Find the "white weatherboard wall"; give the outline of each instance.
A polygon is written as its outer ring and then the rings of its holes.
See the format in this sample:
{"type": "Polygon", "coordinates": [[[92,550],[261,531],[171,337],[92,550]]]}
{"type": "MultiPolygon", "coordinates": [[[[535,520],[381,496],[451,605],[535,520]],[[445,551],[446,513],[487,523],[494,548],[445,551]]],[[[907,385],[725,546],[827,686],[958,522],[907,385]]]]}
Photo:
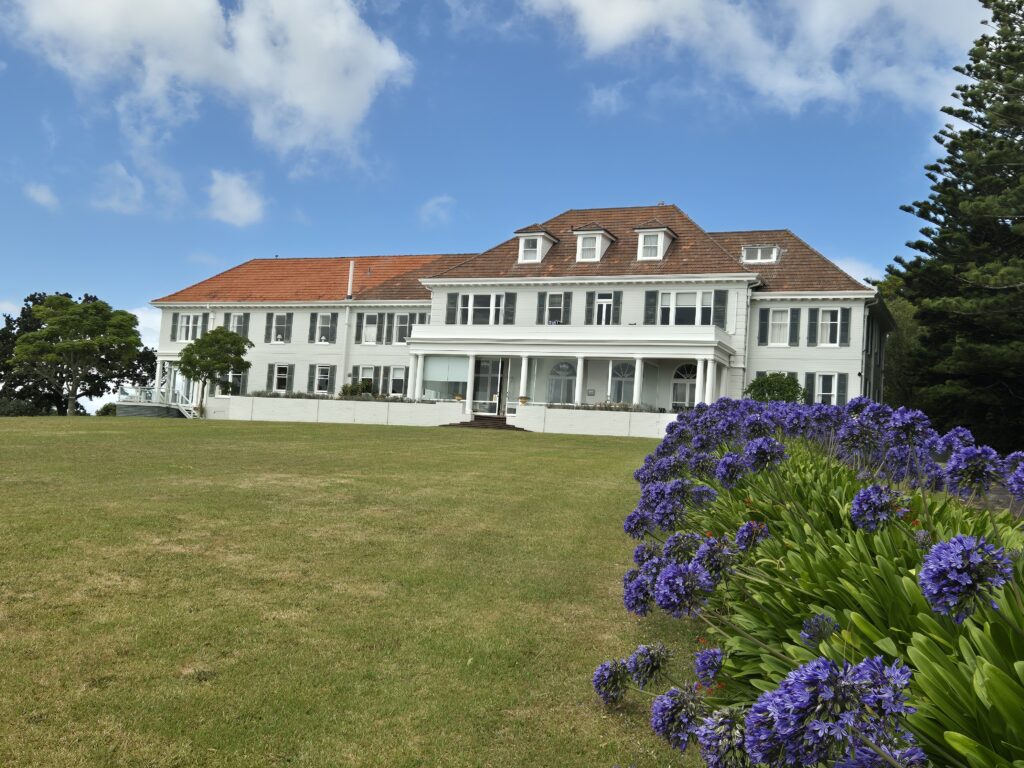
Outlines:
{"type": "Polygon", "coordinates": [[[416,426],[440,426],[469,420],[462,403],[454,402],[425,403],[293,398],[210,397],[207,402],[207,417],[211,419],[253,421],[351,423],[416,426]]]}

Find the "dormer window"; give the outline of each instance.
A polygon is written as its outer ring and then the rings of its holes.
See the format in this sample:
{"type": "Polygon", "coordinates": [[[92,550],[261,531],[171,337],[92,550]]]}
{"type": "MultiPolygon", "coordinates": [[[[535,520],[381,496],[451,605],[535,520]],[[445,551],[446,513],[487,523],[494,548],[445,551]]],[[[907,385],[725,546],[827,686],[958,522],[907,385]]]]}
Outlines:
{"type": "Polygon", "coordinates": [[[610,245],[616,238],[599,224],[595,222],[572,229],[577,238],[576,262],[599,262],[610,245]]]}
{"type": "Polygon", "coordinates": [[[536,226],[515,232],[519,237],[518,262],[522,264],[536,264],[542,261],[550,248],[559,241],[542,227],[536,226]]]}
{"type": "Polygon", "coordinates": [[[597,261],[597,235],[586,235],[580,237],[580,261],[597,261]]]}
{"type": "Polygon", "coordinates": [[[675,236],[674,232],[656,219],[636,228],[638,239],[637,259],[641,261],[650,261],[663,259],[672,240],[675,236]]]}
{"type": "Polygon", "coordinates": [[[655,233],[646,233],[642,235],[642,242],[641,251],[639,258],[643,260],[655,260],[660,258],[660,235],[655,233]]]}
{"type": "Polygon", "coordinates": [[[778,260],[779,250],[778,246],[772,245],[750,245],[742,247],[742,261],[746,263],[773,263],[778,260]]]}

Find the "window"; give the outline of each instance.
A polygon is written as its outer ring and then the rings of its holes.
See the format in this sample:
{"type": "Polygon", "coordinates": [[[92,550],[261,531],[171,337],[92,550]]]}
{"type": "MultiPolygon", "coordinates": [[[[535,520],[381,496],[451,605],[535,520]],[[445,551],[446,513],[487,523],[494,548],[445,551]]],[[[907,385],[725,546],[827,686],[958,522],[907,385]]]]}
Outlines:
{"type": "Polygon", "coordinates": [[[673,380],[672,399],[672,408],[677,411],[694,406],[696,401],[696,379],[697,369],[695,364],[683,364],[676,369],[673,380]]]}
{"type": "Polygon", "coordinates": [[[238,395],[242,394],[243,373],[236,371],[230,371],[223,381],[221,388],[222,394],[227,395],[238,395]]]}
{"type": "Polygon", "coordinates": [[[712,291],[703,291],[701,294],[701,310],[700,325],[712,325],[713,301],[714,296],[712,291]]]}
{"type": "Polygon", "coordinates": [[[331,333],[331,315],[327,313],[318,314],[317,323],[317,327],[315,339],[315,343],[325,344],[330,341],[331,333]]]}
{"type": "Polygon", "coordinates": [[[596,298],[596,314],[595,321],[597,325],[611,325],[613,321],[613,312],[614,296],[611,291],[606,293],[597,293],[596,298]]]}
{"type": "Polygon", "coordinates": [[[289,367],[285,364],[276,364],[274,371],[274,392],[288,392],[288,373],[289,367]]]}
{"type": "Polygon", "coordinates": [[[744,246],[742,249],[742,261],[756,263],[765,263],[776,262],[778,255],[778,247],[773,245],[761,245],[757,246],[744,246]]]}
{"type": "Polygon", "coordinates": [[[674,321],[676,325],[694,325],[696,322],[696,307],[697,293],[677,293],[675,299],[675,316],[674,321]]]}
{"type": "Polygon", "coordinates": [[[372,386],[374,382],[374,366],[361,366],[359,369],[359,381],[371,385],[372,386]]]}
{"type": "Polygon", "coordinates": [[[245,313],[233,313],[231,316],[230,330],[236,334],[244,336],[245,334],[244,330],[245,326],[245,313]]]}
{"type": "Polygon", "coordinates": [[[380,327],[380,316],[375,313],[371,313],[364,316],[362,336],[362,344],[377,344],[379,341],[380,327]]]}
{"type": "Polygon", "coordinates": [[[824,346],[838,346],[839,341],[840,313],[838,309],[824,309],[820,311],[819,322],[818,344],[824,346]]]}
{"type": "Polygon", "coordinates": [[[835,404],[835,374],[818,374],[818,385],[815,398],[816,402],[828,405],[835,404]]]}
{"type": "Polygon", "coordinates": [[[330,389],[330,380],[331,366],[327,365],[318,365],[316,370],[315,383],[315,392],[319,394],[331,394],[330,389]]]}
{"type": "Polygon", "coordinates": [[[472,296],[472,324],[477,325],[484,325],[489,324],[489,319],[491,311],[491,296],[486,294],[472,296]]]}
{"type": "Polygon", "coordinates": [[[635,366],[631,363],[617,363],[612,366],[611,381],[610,402],[615,403],[626,403],[632,401],[634,384],[635,366]]]}
{"type": "Polygon", "coordinates": [[[698,295],[701,295],[701,324],[711,324],[711,308],[712,292],[699,292],[661,292],[659,302],[659,309],[658,324],[665,325],[697,325],[697,315],[698,295]]]}
{"type": "Polygon", "coordinates": [[[403,395],[405,392],[406,368],[402,366],[394,366],[391,370],[390,395],[403,395]]]}
{"type": "Polygon", "coordinates": [[[576,366],[572,363],[563,361],[555,364],[550,371],[548,385],[548,402],[566,404],[574,402],[576,378],[576,366]]]}
{"type": "MultiPolygon", "coordinates": [[[[502,323],[503,317],[502,313],[504,294],[460,294],[457,319],[459,324],[487,325],[492,324],[497,325],[502,323]]],[[[510,301],[510,307],[514,309],[510,301]]]]}
{"type": "Polygon", "coordinates": [[[558,325],[562,324],[563,318],[563,293],[549,293],[547,297],[547,306],[546,321],[548,325],[558,325]]]}
{"type": "Polygon", "coordinates": [[[660,294],[659,316],[659,324],[663,325],[667,325],[671,324],[672,293],[668,292],[664,292],[660,294]]]}
{"type": "Polygon", "coordinates": [[[410,325],[410,315],[406,314],[396,314],[395,318],[394,339],[394,344],[405,344],[409,335],[410,325]]]}
{"type": "Polygon", "coordinates": [[[202,315],[196,314],[192,315],[184,314],[179,318],[178,341],[192,341],[199,338],[201,334],[202,315]]]}
{"type": "Polygon", "coordinates": [[[643,233],[641,237],[642,246],[639,258],[643,260],[655,260],[660,259],[660,235],[656,233],[643,233]]]}
{"type": "Polygon", "coordinates": [[[581,237],[580,250],[580,261],[597,261],[597,235],[585,235],[581,237]]]}
{"type": "Polygon", "coordinates": [[[774,346],[788,346],[789,342],[789,330],[790,314],[788,309],[772,309],[770,314],[769,327],[769,345],[774,346]]]}
{"type": "Polygon", "coordinates": [[[275,314],[274,317],[272,343],[284,343],[287,338],[287,314],[275,314]]]}
{"type": "Polygon", "coordinates": [[[539,261],[539,238],[533,237],[522,238],[522,248],[521,261],[526,262],[535,262],[539,261]]]}

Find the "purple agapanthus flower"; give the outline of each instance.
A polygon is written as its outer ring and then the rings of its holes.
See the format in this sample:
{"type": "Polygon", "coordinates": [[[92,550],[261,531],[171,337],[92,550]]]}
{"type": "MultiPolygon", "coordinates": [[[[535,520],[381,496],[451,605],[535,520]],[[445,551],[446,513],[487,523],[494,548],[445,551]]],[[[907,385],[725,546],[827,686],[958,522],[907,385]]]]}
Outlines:
{"type": "Polygon", "coordinates": [[[725,489],[733,489],[750,469],[739,454],[732,452],[726,452],[719,460],[714,473],[715,478],[725,489]]]}
{"type": "Polygon", "coordinates": [[[764,523],[753,521],[749,521],[740,526],[735,536],[734,542],[739,551],[746,552],[754,548],[761,542],[770,537],[768,526],[764,523]]]}
{"type": "Polygon", "coordinates": [[[622,700],[626,692],[629,678],[629,672],[623,659],[606,661],[597,667],[594,673],[592,682],[595,691],[605,704],[613,704],[622,700]]]}
{"type": "Polygon", "coordinates": [[[693,561],[701,566],[710,576],[716,582],[720,581],[723,576],[731,572],[732,564],[735,554],[729,546],[730,542],[728,538],[724,536],[720,538],[708,537],[704,539],[694,555],[693,561]]]}
{"type": "Polygon", "coordinates": [[[874,532],[885,523],[902,516],[907,512],[907,500],[897,492],[889,487],[878,485],[872,485],[857,492],[852,502],[850,511],[851,519],[855,527],[870,532],[874,532]]]}
{"type": "Polygon", "coordinates": [[[800,636],[803,643],[810,648],[815,649],[826,639],[839,631],[840,627],[833,617],[819,613],[805,620],[802,625],[800,636]]]}
{"type": "Polygon", "coordinates": [[[976,493],[983,494],[987,493],[992,484],[1002,479],[1002,462],[997,452],[989,446],[963,446],[954,451],[946,465],[946,488],[950,493],[963,497],[976,493]]]}
{"type": "Polygon", "coordinates": [[[654,590],[654,597],[656,604],[675,618],[695,615],[706,602],[715,585],[714,580],[702,566],[694,561],[683,563],[670,563],[664,567],[658,576],[654,590]]]}
{"type": "Polygon", "coordinates": [[[705,706],[695,686],[690,688],[682,689],[674,687],[654,700],[651,710],[651,728],[659,735],[665,738],[673,748],[685,750],[705,711],[705,706]]]}
{"type": "Polygon", "coordinates": [[[749,768],[753,765],[746,754],[744,742],[745,729],[742,710],[737,707],[728,707],[714,712],[703,720],[694,733],[703,759],[707,768],[749,768]]]}
{"type": "Polygon", "coordinates": [[[1004,462],[1004,466],[1005,484],[1008,491],[1016,501],[1020,502],[1024,501],[1024,451],[1018,451],[1008,455],[1004,462]]]}
{"type": "Polygon", "coordinates": [[[626,661],[626,666],[632,680],[639,688],[643,688],[649,683],[658,679],[663,674],[664,669],[670,658],[670,653],[664,644],[660,643],[654,646],[639,645],[626,661]]]}
{"type": "Polygon", "coordinates": [[[961,623],[974,612],[978,599],[987,600],[993,608],[997,607],[992,597],[994,590],[1003,586],[1012,575],[1012,565],[1004,550],[988,543],[984,537],[974,537],[961,534],[933,546],[926,555],[918,578],[923,594],[935,612],[952,617],[955,623],[961,623]]]}
{"type": "Polygon", "coordinates": [[[750,470],[756,472],[761,471],[769,467],[777,465],[783,461],[786,457],[783,445],[771,437],[759,437],[749,441],[743,449],[743,460],[750,470]]]}
{"type": "Polygon", "coordinates": [[[665,560],[680,563],[690,560],[700,547],[704,539],[696,533],[677,532],[668,538],[663,545],[662,556],[665,560]]]}
{"type": "Polygon", "coordinates": [[[694,660],[694,669],[698,682],[705,687],[710,687],[715,681],[718,674],[721,670],[724,658],[723,653],[720,649],[714,648],[710,648],[696,652],[694,660]]]}
{"type": "Polygon", "coordinates": [[[645,616],[649,613],[654,601],[653,587],[651,578],[638,569],[631,569],[623,575],[623,603],[626,610],[639,616],[645,616]]]}

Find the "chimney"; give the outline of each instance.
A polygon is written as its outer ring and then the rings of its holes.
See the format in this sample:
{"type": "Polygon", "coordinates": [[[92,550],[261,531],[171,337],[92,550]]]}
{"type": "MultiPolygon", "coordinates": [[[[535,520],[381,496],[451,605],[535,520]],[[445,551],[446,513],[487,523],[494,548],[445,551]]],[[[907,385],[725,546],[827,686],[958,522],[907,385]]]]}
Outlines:
{"type": "Polygon", "coordinates": [[[355,264],[355,260],[351,259],[349,263],[349,270],[347,294],[346,299],[352,299],[353,295],[355,264]]]}

